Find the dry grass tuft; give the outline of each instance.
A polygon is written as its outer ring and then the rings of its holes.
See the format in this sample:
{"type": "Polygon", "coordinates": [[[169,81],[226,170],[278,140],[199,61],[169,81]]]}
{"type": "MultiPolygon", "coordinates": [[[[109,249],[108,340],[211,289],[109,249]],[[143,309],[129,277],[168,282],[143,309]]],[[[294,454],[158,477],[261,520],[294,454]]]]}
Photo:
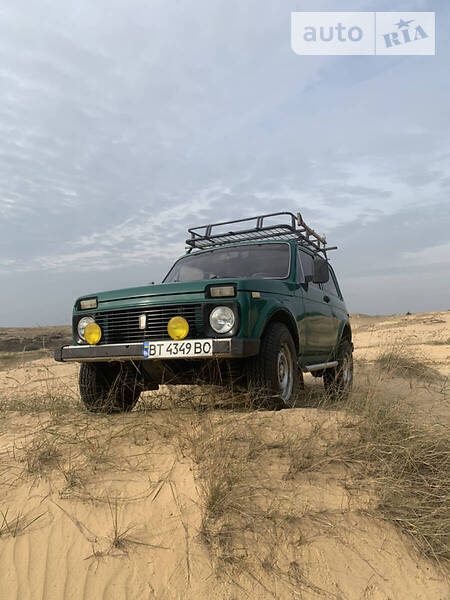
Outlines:
{"type": "Polygon", "coordinates": [[[301,472],[317,470],[324,466],[324,462],[329,462],[334,459],[330,456],[326,456],[321,438],[321,424],[316,423],[312,426],[310,434],[301,437],[292,433],[284,437],[280,445],[283,454],[287,455],[289,460],[289,466],[288,470],[284,476],[286,480],[292,479],[301,472]]]}
{"type": "Polygon", "coordinates": [[[75,465],[69,465],[61,468],[61,472],[64,478],[66,485],[64,489],[60,492],[60,496],[65,497],[69,496],[72,491],[84,487],[86,483],[86,478],[85,469],[79,466],[75,465]]]}
{"type": "Polygon", "coordinates": [[[53,418],[58,419],[76,411],[77,413],[82,409],[79,399],[75,397],[72,393],[53,390],[49,384],[45,393],[35,393],[24,396],[20,395],[10,394],[6,396],[0,396],[0,412],[3,414],[10,411],[16,411],[22,414],[39,414],[43,413],[48,414],[53,418]]]}
{"type": "Polygon", "coordinates": [[[450,439],[446,430],[441,426],[425,426],[420,424],[409,406],[375,387],[369,388],[358,394],[354,394],[344,408],[360,416],[355,426],[358,433],[358,440],[347,447],[348,459],[357,463],[360,477],[374,486],[378,497],[378,510],[384,518],[394,523],[413,538],[418,548],[426,555],[435,558],[450,558],[450,477],[450,439]]]}
{"type": "Polygon", "coordinates": [[[450,346],[450,337],[446,339],[439,339],[433,340],[426,342],[427,344],[432,345],[446,345],[450,346]]]}
{"type": "Polygon", "coordinates": [[[31,441],[27,444],[22,445],[19,449],[19,461],[25,464],[25,469],[28,474],[41,475],[47,470],[57,464],[58,459],[61,455],[61,451],[56,441],[43,434],[33,436],[31,441]]]}
{"type": "Polygon", "coordinates": [[[127,554],[130,548],[134,545],[146,546],[149,545],[130,534],[135,528],[133,525],[123,529],[120,524],[118,505],[117,500],[112,501],[108,499],[108,504],[110,512],[112,524],[112,531],[109,537],[110,543],[109,552],[118,551],[123,554],[127,554]]]}
{"type": "Polygon", "coordinates": [[[201,538],[208,548],[214,560],[218,572],[227,572],[230,567],[235,568],[242,563],[242,554],[236,541],[237,535],[241,535],[256,516],[257,508],[255,501],[257,490],[253,461],[266,448],[254,429],[242,425],[238,418],[213,412],[199,413],[197,417],[181,442],[182,451],[193,459],[197,466],[202,500],[202,509],[203,515],[200,533],[201,538]]]}
{"type": "Polygon", "coordinates": [[[23,533],[35,522],[44,515],[44,512],[32,518],[19,512],[13,517],[9,517],[9,508],[4,512],[0,510],[0,538],[4,536],[9,536],[14,538],[23,533]]]}
{"type": "Polygon", "coordinates": [[[375,364],[383,371],[388,374],[409,379],[413,378],[428,383],[433,383],[442,379],[440,372],[435,368],[423,357],[411,353],[409,349],[399,346],[393,346],[382,351],[375,360],[375,364]]]}

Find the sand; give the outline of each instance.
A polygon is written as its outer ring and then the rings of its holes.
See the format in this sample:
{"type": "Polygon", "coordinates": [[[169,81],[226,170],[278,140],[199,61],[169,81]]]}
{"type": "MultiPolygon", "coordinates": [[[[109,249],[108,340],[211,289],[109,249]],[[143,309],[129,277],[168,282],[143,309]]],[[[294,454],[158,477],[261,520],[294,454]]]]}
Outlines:
{"type": "Polygon", "coordinates": [[[386,317],[368,317],[361,315],[352,315],[352,326],[356,335],[355,350],[355,358],[374,359],[381,349],[398,346],[407,346],[410,352],[416,354],[419,359],[431,361],[436,368],[440,370],[443,375],[450,376],[450,311],[430,313],[417,313],[410,315],[398,315],[386,317]]]}
{"type": "MultiPolygon", "coordinates": [[[[290,439],[304,443],[304,456],[332,446],[340,435],[352,435],[344,413],[302,407],[278,412],[239,412],[228,409],[198,412],[181,401],[190,394],[182,389],[173,391],[170,404],[167,390],[146,397],[131,414],[114,416],[90,415],[81,410],[77,392],[77,365],[58,364],[44,357],[17,368],[0,371],[0,384],[5,406],[0,422],[0,598],[7,600],[173,599],[314,598],[385,600],[445,600],[450,596],[445,562],[440,565],[420,554],[410,539],[391,524],[373,514],[377,499],[369,489],[358,487],[352,467],[338,462],[326,462],[323,467],[290,472],[290,461],[281,451],[281,442],[290,439]],[[229,557],[224,555],[225,543],[215,548],[231,523],[221,518],[211,526],[206,523],[205,480],[212,442],[224,450],[223,470],[228,466],[227,446],[247,443],[250,436],[265,443],[265,450],[241,466],[240,503],[232,534],[237,541],[229,557]],[[207,541],[204,534],[218,527],[216,542],[207,541]]],[[[356,371],[356,386],[364,385],[367,377],[374,376],[372,361],[382,348],[394,343],[409,344],[413,351],[431,361],[444,377],[450,373],[450,346],[433,342],[450,339],[450,312],[375,318],[354,316],[356,371]]],[[[415,384],[411,394],[411,382],[377,373],[379,385],[410,400],[421,411],[448,427],[448,396],[437,386],[415,384]]],[[[320,381],[307,377],[307,389],[318,394],[320,381]]]]}

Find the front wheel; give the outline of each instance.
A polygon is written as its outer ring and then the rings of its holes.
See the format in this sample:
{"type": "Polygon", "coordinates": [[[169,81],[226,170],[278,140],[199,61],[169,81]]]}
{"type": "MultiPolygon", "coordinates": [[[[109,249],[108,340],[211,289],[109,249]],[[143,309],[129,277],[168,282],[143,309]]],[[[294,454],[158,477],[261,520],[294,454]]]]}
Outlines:
{"type": "Polygon", "coordinates": [[[300,372],[297,361],[297,354],[294,342],[288,329],[283,323],[275,322],[269,324],[262,338],[259,354],[251,359],[249,365],[249,380],[250,390],[255,404],[269,408],[294,407],[299,386],[300,372]]]}
{"type": "Polygon", "coordinates": [[[325,390],[330,394],[341,399],[345,399],[349,394],[352,388],[353,382],[353,345],[349,340],[345,339],[340,342],[337,356],[338,366],[325,370],[323,376],[325,390]]]}
{"type": "Polygon", "coordinates": [[[133,364],[123,363],[92,363],[81,363],[79,378],[79,388],[81,398],[86,408],[91,412],[114,413],[131,411],[137,402],[143,388],[141,376],[133,364]]]}

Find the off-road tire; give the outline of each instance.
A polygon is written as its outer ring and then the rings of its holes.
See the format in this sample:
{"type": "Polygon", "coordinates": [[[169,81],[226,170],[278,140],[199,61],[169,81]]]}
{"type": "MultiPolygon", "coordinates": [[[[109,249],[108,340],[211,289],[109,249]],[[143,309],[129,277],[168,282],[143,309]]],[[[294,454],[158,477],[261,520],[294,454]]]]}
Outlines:
{"type": "Polygon", "coordinates": [[[133,364],[123,363],[93,363],[81,363],[79,378],[79,387],[81,399],[89,412],[106,413],[130,412],[137,402],[143,388],[141,377],[133,364]]]}
{"type": "Polygon", "coordinates": [[[294,407],[299,387],[301,373],[298,366],[296,348],[291,334],[286,326],[278,321],[269,324],[262,337],[259,354],[250,359],[248,365],[248,384],[252,402],[256,407],[274,409],[286,407],[290,408],[294,407]],[[280,373],[283,369],[287,376],[287,385],[283,386],[283,379],[280,373]]]}
{"type": "Polygon", "coordinates": [[[327,393],[336,398],[342,399],[346,399],[351,391],[353,383],[353,345],[348,339],[343,339],[339,346],[336,359],[339,364],[335,367],[324,370],[323,377],[324,386],[327,393]]]}

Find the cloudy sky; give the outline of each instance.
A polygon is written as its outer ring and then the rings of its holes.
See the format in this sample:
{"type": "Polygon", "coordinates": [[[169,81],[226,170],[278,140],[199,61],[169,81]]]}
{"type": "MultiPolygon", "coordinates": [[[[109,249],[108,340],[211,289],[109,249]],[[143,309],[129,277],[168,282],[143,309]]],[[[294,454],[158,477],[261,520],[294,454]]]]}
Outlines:
{"type": "Polygon", "coordinates": [[[450,309],[450,8],[448,0],[369,1],[271,0],[78,0],[75,4],[53,0],[2,0],[0,14],[0,326],[69,323],[74,298],[81,294],[161,280],[174,258],[183,253],[187,226],[277,210],[301,211],[306,221],[340,247],[332,258],[351,312],[384,313],[450,309]],[[302,10],[437,11],[437,56],[370,56],[332,57],[297,56],[290,48],[290,12],[302,10]]]}

